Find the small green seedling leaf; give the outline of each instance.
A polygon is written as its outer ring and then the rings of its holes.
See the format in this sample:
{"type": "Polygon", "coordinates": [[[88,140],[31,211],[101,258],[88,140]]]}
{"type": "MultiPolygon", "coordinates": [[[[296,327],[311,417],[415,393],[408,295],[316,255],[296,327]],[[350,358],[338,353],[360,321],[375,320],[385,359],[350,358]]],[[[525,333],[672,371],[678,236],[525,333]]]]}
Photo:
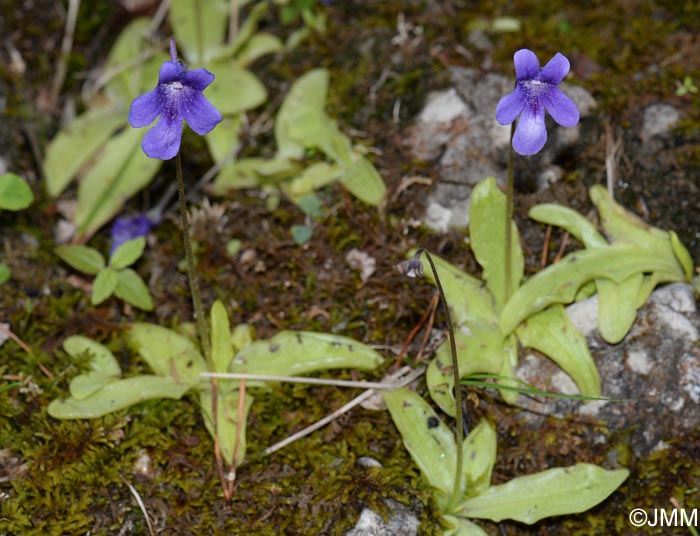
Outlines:
{"type": "Polygon", "coordinates": [[[11,173],[6,173],[0,176],[0,210],[21,210],[27,208],[32,202],[34,198],[30,187],[22,178],[15,174],[11,173]]]}
{"type": "Polygon", "coordinates": [[[147,400],[165,398],[180,399],[192,386],[176,382],[173,378],[150,375],[141,375],[114,381],[105,385],[91,395],[79,400],[73,397],[62,400],[58,399],[51,402],[48,407],[48,412],[52,417],[62,419],[74,419],[97,418],[147,400]]]}
{"type": "Polygon", "coordinates": [[[145,311],[149,311],[153,310],[154,305],[147,286],[138,274],[130,268],[126,268],[118,271],[117,276],[117,284],[114,292],[117,297],[136,307],[145,311]]]}
{"type": "Polygon", "coordinates": [[[118,280],[118,275],[116,271],[109,267],[107,267],[98,273],[93,283],[91,302],[94,305],[98,305],[114,293],[118,280]]]}
{"type": "Polygon", "coordinates": [[[81,400],[86,398],[121,376],[121,370],[117,361],[110,350],[101,344],[83,336],[76,335],[65,339],[63,343],[63,348],[71,357],[76,358],[85,353],[89,353],[91,357],[89,371],[73,378],[70,383],[70,393],[74,399],[81,400]]]}
{"type": "Polygon", "coordinates": [[[222,301],[216,300],[213,305],[210,312],[211,332],[211,354],[215,372],[226,372],[230,363],[234,356],[234,349],[232,341],[230,325],[228,316],[222,301]]]}
{"type": "Polygon", "coordinates": [[[577,385],[581,394],[588,397],[599,397],[601,388],[598,372],[587,345],[585,337],[573,326],[562,305],[554,304],[528,317],[516,330],[518,338],[523,346],[535,349],[547,355],[565,371],[574,381],[577,385]]]}
{"type": "Polygon", "coordinates": [[[200,373],[206,370],[205,362],[192,340],[169,329],[154,324],[137,322],[132,325],[128,332],[128,339],[133,348],[140,354],[157,375],[165,377],[170,377],[179,384],[188,385],[195,385],[200,382],[200,373]]]}
{"type": "Polygon", "coordinates": [[[81,245],[62,245],[55,248],[56,254],[65,262],[75,269],[86,274],[93,275],[97,275],[105,266],[105,262],[101,253],[93,248],[81,245]]]}
{"type": "Polygon", "coordinates": [[[529,525],[547,517],[577,513],[585,511],[600,503],[619,487],[629,474],[628,469],[606,470],[593,464],[581,463],[567,468],[555,468],[534,474],[516,478],[504,484],[492,487],[482,494],[463,502],[458,512],[461,517],[487,519],[498,522],[504,519],[512,519],[529,525]]]}
{"type": "Polygon", "coordinates": [[[451,430],[445,425],[426,401],[416,393],[406,388],[401,388],[393,391],[382,392],[382,396],[395,424],[401,435],[404,443],[412,458],[429,484],[437,490],[436,501],[439,506],[444,508],[453,490],[455,481],[456,449],[454,437],[451,430]]]}
{"type": "Polygon", "coordinates": [[[302,211],[307,215],[311,217],[319,217],[323,215],[323,206],[320,199],[315,193],[311,192],[298,199],[297,204],[302,211]]]}
{"type": "Polygon", "coordinates": [[[0,284],[2,284],[9,280],[10,276],[11,276],[11,272],[9,268],[6,264],[2,263],[0,263],[0,284]]]}
{"type": "Polygon", "coordinates": [[[112,255],[109,260],[109,266],[115,270],[119,270],[131,265],[141,256],[144,250],[146,243],[145,237],[141,236],[123,243],[117,249],[112,255]]]}
{"type": "Polygon", "coordinates": [[[295,243],[299,245],[303,245],[310,240],[313,233],[313,227],[306,225],[291,225],[290,232],[295,243]]]}
{"type": "Polygon", "coordinates": [[[354,160],[351,165],[345,168],[340,180],[341,184],[352,194],[357,198],[366,203],[373,206],[378,206],[383,199],[386,192],[386,187],[383,180],[376,169],[365,157],[357,155],[353,155],[354,160]]]}
{"type": "Polygon", "coordinates": [[[379,365],[383,359],[379,353],[358,341],[333,334],[298,331],[282,331],[269,339],[253,342],[238,352],[229,367],[229,372],[271,375],[302,375],[312,372],[336,368],[349,368],[372,369],[379,365]]]}
{"type": "MultiPolygon", "coordinates": [[[[499,189],[494,178],[490,177],[480,182],[472,191],[469,223],[471,247],[477,260],[483,269],[483,277],[495,300],[496,310],[500,311],[505,304],[505,241],[506,197],[499,189]]],[[[524,269],[524,262],[517,229],[513,222],[509,222],[512,230],[511,255],[511,295],[518,287],[523,277],[524,269]]]]}

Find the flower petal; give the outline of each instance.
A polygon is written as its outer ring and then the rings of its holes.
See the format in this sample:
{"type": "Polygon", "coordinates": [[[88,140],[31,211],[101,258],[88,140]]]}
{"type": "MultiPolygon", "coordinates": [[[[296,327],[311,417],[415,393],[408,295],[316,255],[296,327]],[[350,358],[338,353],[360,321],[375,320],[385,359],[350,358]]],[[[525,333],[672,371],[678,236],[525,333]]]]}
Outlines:
{"type": "Polygon", "coordinates": [[[170,61],[165,61],[161,67],[159,73],[159,85],[171,83],[182,79],[185,72],[185,70],[181,63],[170,61]]]}
{"type": "Polygon", "coordinates": [[[516,85],[515,89],[509,94],[500,99],[496,111],[496,118],[499,124],[503,125],[507,125],[513,122],[522,111],[526,104],[525,95],[519,85],[516,85]]]}
{"type": "Polygon", "coordinates": [[[568,59],[560,53],[557,53],[542,69],[537,77],[538,80],[554,85],[558,85],[563,80],[570,70],[570,63],[568,59]]]}
{"type": "Polygon", "coordinates": [[[185,120],[192,130],[201,135],[209,133],[218,123],[222,121],[222,116],[218,110],[210,103],[202,93],[196,90],[188,90],[187,97],[180,102],[180,115],[185,120]]]}
{"type": "Polygon", "coordinates": [[[204,68],[192,70],[185,73],[183,83],[195,89],[201,91],[203,90],[212,83],[215,77],[211,72],[204,68]]]}
{"type": "Polygon", "coordinates": [[[523,111],[518,121],[512,142],[514,150],[521,155],[530,155],[535,154],[541,150],[547,139],[547,133],[544,118],[544,110],[536,106],[534,107],[526,106],[523,111]]]}
{"type": "Polygon", "coordinates": [[[579,111],[574,101],[557,88],[553,86],[546,94],[542,96],[542,102],[546,110],[559,125],[566,127],[572,127],[576,125],[580,118],[579,111]]]}
{"type": "Polygon", "coordinates": [[[148,234],[154,223],[145,215],[140,214],[133,216],[124,216],[116,218],[112,226],[110,231],[112,242],[110,250],[110,256],[124,243],[128,241],[148,234]]]}
{"type": "Polygon", "coordinates": [[[144,127],[150,125],[153,121],[160,113],[160,101],[158,88],[138,97],[132,101],[129,112],[128,120],[131,126],[137,128],[144,127]]]}
{"type": "Polygon", "coordinates": [[[163,115],[158,123],[151,129],[147,132],[142,141],[142,148],[147,157],[165,160],[173,159],[177,154],[179,150],[183,125],[181,118],[176,118],[171,122],[163,115]]]}
{"type": "Polygon", "coordinates": [[[518,81],[535,79],[538,75],[540,71],[539,62],[534,52],[528,49],[519,49],[514,55],[514,62],[516,74],[516,78],[518,81]]]}

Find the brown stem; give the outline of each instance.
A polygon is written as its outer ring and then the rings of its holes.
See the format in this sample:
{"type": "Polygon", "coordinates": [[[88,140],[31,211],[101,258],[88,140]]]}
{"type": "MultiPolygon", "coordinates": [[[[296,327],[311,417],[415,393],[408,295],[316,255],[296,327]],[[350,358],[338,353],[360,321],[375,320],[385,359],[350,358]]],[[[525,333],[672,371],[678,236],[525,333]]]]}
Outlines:
{"type": "Polygon", "coordinates": [[[179,208],[183,242],[185,252],[189,285],[195,313],[196,326],[202,349],[210,369],[214,370],[211,360],[209,333],[208,326],[204,312],[195,271],[195,265],[190,236],[190,231],[186,206],[186,198],[183,175],[181,157],[179,152],[176,157],[176,171],[179,202],[179,208]]]}

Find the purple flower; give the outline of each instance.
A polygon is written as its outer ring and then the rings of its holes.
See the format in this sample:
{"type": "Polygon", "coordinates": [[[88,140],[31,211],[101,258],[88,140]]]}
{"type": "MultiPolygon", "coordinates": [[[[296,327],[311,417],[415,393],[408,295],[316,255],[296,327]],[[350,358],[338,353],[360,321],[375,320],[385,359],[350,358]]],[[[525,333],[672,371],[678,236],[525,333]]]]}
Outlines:
{"type": "Polygon", "coordinates": [[[171,61],[166,61],[160,68],[158,84],[155,89],[134,99],[130,107],[129,122],[132,126],[138,128],[150,125],[157,116],[161,116],[157,124],[147,132],[142,141],[142,148],[147,157],[167,160],[175,157],[179,150],[184,120],[197,133],[201,135],[209,133],[222,119],[220,112],[201,93],[214,79],[214,74],[203,68],[190,71],[177,60],[175,42],[171,39],[170,43],[171,61]]]}
{"type": "Polygon", "coordinates": [[[147,235],[154,224],[146,215],[137,215],[136,216],[118,217],[114,222],[111,229],[111,234],[112,242],[110,252],[110,256],[124,243],[139,237],[147,235]]]}
{"type": "Polygon", "coordinates": [[[547,139],[544,114],[545,109],[559,125],[566,127],[575,126],[579,120],[579,112],[574,102],[557,87],[570,70],[569,60],[559,52],[541,70],[537,57],[531,50],[521,49],[514,54],[516,77],[515,89],[499,101],[496,112],[497,121],[502,125],[510,124],[520,115],[512,142],[514,150],[521,155],[533,155],[541,150],[547,139]]]}

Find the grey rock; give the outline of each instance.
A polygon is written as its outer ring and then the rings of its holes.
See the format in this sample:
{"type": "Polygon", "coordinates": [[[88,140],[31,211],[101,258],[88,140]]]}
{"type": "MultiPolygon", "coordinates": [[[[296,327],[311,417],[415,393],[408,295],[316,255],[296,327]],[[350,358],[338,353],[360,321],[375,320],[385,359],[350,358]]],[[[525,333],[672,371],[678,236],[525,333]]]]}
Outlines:
{"type": "MultiPolygon", "coordinates": [[[[603,421],[611,431],[626,431],[631,446],[637,454],[644,455],[661,447],[669,440],[681,434],[695,429],[700,421],[700,321],[691,286],[677,282],[660,288],[653,293],[646,305],[638,311],[637,320],[623,341],[616,345],[608,345],[598,336],[596,327],[597,301],[595,297],[570,306],[567,310],[572,321],[585,335],[600,374],[603,396],[625,401],[602,401],[582,402],[552,399],[534,399],[520,396],[518,405],[541,414],[560,415],[578,414],[603,421]]],[[[550,359],[532,354],[522,359],[517,370],[518,377],[542,389],[574,395],[578,391],[569,378],[550,359]]],[[[527,418],[535,427],[543,417],[526,411],[527,418]]]]}
{"type": "MultiPolygon", "coordinates": [[[[462,227],[468,224],[469,199],[472,187],[485,177],[494,176],[501,184],[505,181],[511,126],[502,126],[496,121],[495,112],[499,100],[513,89],[514,81],[502,75],[482,72],[476,69],[455,67],[450,70],[452,87],[429,95],[426,104],[408,133],[408,141],[413,157],[420,160],[437,161],[439,177],[434,190],[428,198],[424,223],[434,229],[443,232],[450,227],[462,227]]],[[[546,150],[532,160],[536,168],[532,175],[541,187],[546,187],[561,176],[561,169],[551,165],[559,153],[579,141],[579,127],[564,129],[547,120],[552,143],[546,145],[546,150]]],[[[588,115],[596,103],[593,97],[583,88],[563,84],[562,88],[578,105],[582,116],[588,115]]]]}
{"type": "Polygon", "coordinates": [[[670,132],[680,118],[680,112],[670,104],[658,103],[650,106],[644,109],[642,126],[640,136],[642,143],[646,145],[653,138],[657,136],[662,136],[670,132]]]}
{"type": "Polygon", "coordinates": [[[385,499],[385,503],[391,508],[392,512],[388,521],[384,521],[383,517],[368,508],[363,509],[361,513],[360,518],[354,528],[344,534],[344,536],[416,536],[418,533],[419,521],[415,514],[406,506],[390,499],[385,499]]]}

